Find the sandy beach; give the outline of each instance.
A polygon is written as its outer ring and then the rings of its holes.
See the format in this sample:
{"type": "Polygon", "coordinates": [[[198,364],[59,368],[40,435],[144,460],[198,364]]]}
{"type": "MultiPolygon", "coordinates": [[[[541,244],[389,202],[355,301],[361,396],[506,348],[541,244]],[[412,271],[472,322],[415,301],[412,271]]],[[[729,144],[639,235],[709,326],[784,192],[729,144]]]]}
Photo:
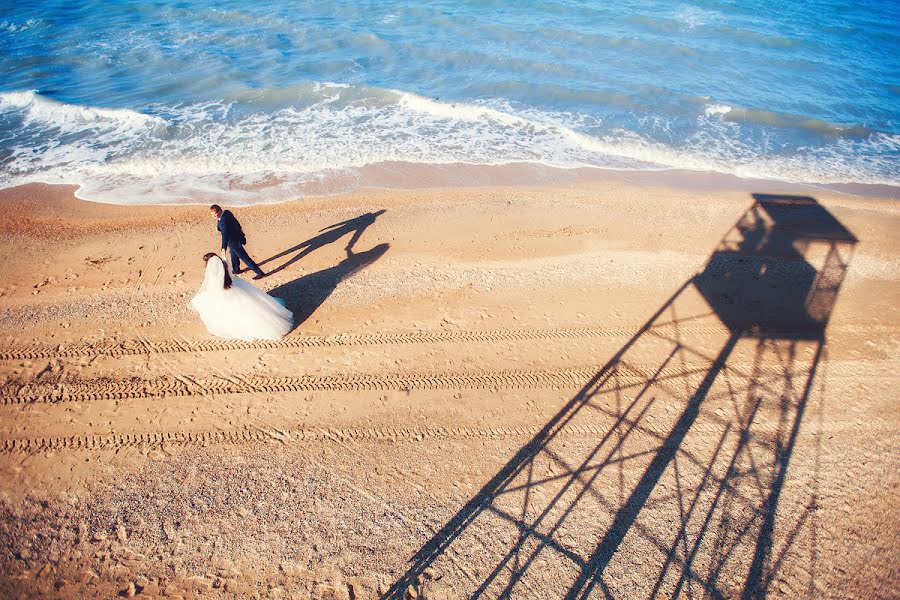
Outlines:
{"type": "Polygon", "coordinates": [[[249,238],[247,249],[272,275],[258,283],[293,309],[298,325],[283,341],[247,343],[213,338],[187,304],[203,277],[202,254],[219,249],[215,225],[204,206],[125,207],[77,201],[73,187],[33,185],[0,191],[3,262],[0,266],[0,412],[0,593],[7,597],[150,597],[443,598],[471,597],[654,596],[887,598],[897,594],[900,329],[900,207],[892,200],[735,186],[726,190],[662,186],[619,179],[563,186],[363,191],[344,196],[234,208],[249,238]]]}

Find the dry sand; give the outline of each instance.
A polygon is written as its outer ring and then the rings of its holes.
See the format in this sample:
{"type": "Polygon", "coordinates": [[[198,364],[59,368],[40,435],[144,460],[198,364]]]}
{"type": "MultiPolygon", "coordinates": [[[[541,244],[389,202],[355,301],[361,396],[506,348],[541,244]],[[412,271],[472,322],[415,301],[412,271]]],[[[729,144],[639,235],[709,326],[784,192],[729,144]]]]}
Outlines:
{"type": "Polygon", "coordinates": [[[568,186],[386,191],[234,209],[249,237],[249,253],[275,273],[259,284],[289,302],[300,322],[281,342],[250,344],[213,339],[186,306],[203,277],[202,254],[217,249],[216,231],[205,207],[117,207],[77,201],[70,187],[34,185],[0,192],[3,261],[0,265],[0,449],[0,595],[67,598],[124,596],[357,598],[556,597],[896,597],[900,592],[898,501],[900,330],[900,206],[896,201],[814,193],[816,202],[780,198],[754,205],[753,193],[779,189],[694,190],[612,180],[568,186]]]}

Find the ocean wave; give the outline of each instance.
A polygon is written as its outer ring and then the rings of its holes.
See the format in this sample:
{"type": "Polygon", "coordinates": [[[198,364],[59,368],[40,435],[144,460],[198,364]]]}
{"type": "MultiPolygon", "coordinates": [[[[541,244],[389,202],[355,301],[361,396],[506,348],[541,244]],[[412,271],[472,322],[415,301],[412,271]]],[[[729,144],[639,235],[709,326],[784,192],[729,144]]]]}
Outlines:
{"type": "Polygon", "coordinates": [[[589,167],[628,169],[678,168],[810,183],[864,183],[900,185],[896,159],[900,146],[900,136],[877,131],[841,135],[839,128],[710,102],[700,106],[691,126],[693,132],[675,144],[671,121],[651,128],[644,123],[654,115],[636,115],[635,129],[609,125],[599,118],[575,112],[549,111],[497,99],[472,102],[447,102],[403,91],[320,81],[284,89],[238,91],[227,100],[171,106],[151,105],[139,110],[68,105],[31,91],[0,93],[0,166],[0,185],[7,186],[33,181],[80,183],[80,196],[96,200],[130,203],[199,201],[224,197],[236,202],[275,201],[327,189],[345,191],[358,183],[355,172],[368,165],[390,162],[495,165],[523,162],[562,168],[589,167]],[[763,143],[755,144],[748,127],[764,127],[764,137],[781,128],[799,126],[823,137],[824,143],[774,152],[763,143]],[[663,139],[653,139],[648,132],[658,132],[663,139]]]}
{"type": "Polygon", "coordinates": [[[0,111],[22,111],[25,125],[37,122],[60,126],[97,123],[120,124],[130,126],[158,125],[165,123],[162,119],[127,109],[114,109],[83,106],[59,102],[41,95],[34,90],[0,93],[0,111]]]}
{"type": "Polygon", "coordinates": [[[872,129],[858,125],[845,126],[829,123],[823,120],[765,110],[744,108],[730,108],[724,114],[727,120],[738,122],[749,122],[783,128],[796,128],[831,136],[850,136],[863,137],[877,132],[872,129]]]}

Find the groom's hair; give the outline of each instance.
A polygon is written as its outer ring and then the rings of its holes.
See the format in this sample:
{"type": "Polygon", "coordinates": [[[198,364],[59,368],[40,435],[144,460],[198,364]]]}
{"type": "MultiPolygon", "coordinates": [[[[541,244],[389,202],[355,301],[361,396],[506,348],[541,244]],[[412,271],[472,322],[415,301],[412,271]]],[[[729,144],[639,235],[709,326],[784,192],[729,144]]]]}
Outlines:
{"type": "MultiPolygon", "coordinates": [[[[224,273],[224,288],[229,289],[232,285],[232,280],[228,270],[227,265],[223,259],[224,273]]],[[[223,260],[216,254],[211,252],[204,255],[203,257],[204,263],[214,257],[218,260],[223,260]]]]}
{"type": "Polygon", "coordinates": [[[210,210],[215,211],[217,214],[221,214],[223,211],[221,207],[218,204],[214,204],[210,206],[210,210]]]}

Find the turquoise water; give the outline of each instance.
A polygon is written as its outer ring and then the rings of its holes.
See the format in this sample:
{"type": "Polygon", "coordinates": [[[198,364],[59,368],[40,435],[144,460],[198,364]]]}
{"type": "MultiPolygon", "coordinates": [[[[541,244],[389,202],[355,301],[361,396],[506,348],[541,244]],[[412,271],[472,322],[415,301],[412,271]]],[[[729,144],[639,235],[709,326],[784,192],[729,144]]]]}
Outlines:
{"type": "Polygon", "coordinates": [[[692,169],[809,183],[858,183],[900,185],[900,2],[801,2],[698,0],[683,2],[470,1],[411,3],[393,0],[326,2],[170,2],[7,0],[0,10],[0,187],[34,181],[79,183],[81,197],[114,202],[168,202],[220,198],[234,202],[272,201],[300,195],[330,179],[353,182],[361,166],[386,162],[498,164],[527,162],[566,168],[692,169]]]}

